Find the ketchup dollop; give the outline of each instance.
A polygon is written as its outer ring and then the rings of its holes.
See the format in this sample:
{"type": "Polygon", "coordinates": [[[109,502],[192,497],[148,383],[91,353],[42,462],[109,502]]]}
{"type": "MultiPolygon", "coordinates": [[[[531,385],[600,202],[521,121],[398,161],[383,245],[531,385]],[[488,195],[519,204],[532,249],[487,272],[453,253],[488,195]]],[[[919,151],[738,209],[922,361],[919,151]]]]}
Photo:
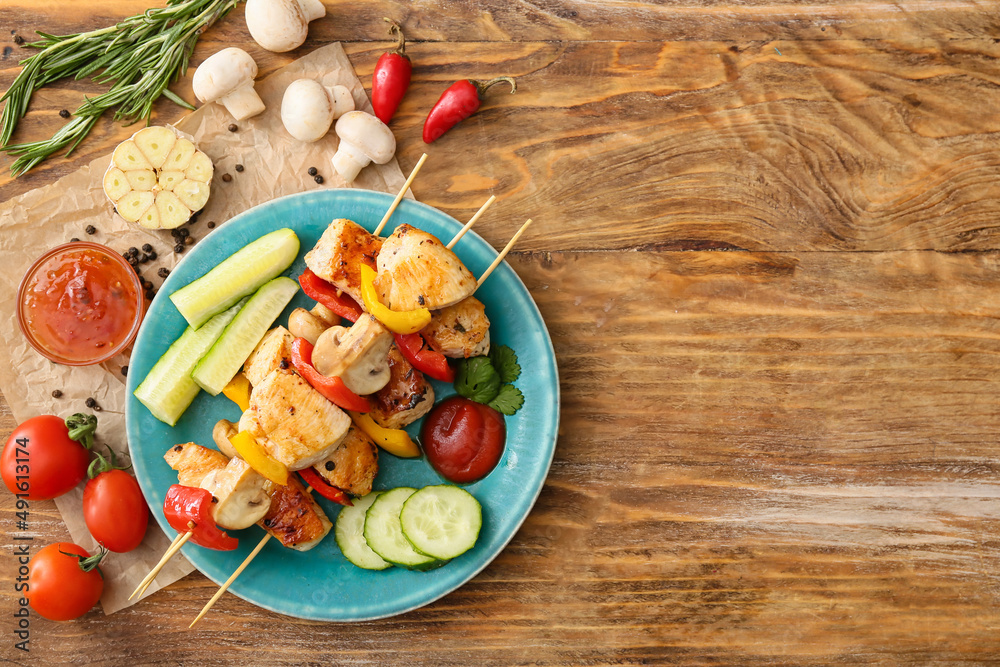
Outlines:
{"type": "Polygon", "coordinates": [[[142,297],[137,288],[135,278],[127,264],[111,251],[96,244],[82,243],[72,245],[40,260],[27,276],[21,289],[19,309],[26,334],[39,351],[55,361],[73,364],[87,363],[107,357],[134,336],[142,313],[142,297]]]}
{"type": "Polygon", "coordinates": [[[466,483],[475,481],[487,475],[498,463],[504,450],[505,434],[505,423],[501,414],[488,406],[457,396],[441,401],[427,416],[421,431],[423,448],[431,465],[444,477],[453,483],[466,483]]]}

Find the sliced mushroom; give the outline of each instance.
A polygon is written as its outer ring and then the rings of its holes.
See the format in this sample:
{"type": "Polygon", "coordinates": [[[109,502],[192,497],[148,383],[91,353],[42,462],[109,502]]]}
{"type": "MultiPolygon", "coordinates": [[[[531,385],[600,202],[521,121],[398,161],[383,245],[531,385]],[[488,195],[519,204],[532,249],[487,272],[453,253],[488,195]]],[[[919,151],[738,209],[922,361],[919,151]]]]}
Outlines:
{"type": "Polygon", "coordinates": [[[226,420],[219,420],[213,429],[212,437],[214,442],[219,450],[229,458],[235,458],[239,456],[229,440],[238,433],[236,425],[226,420]]]}
{"type": "Polygon", "coordinates": [[[226,467],[209,473],[202,481],[201,486],[213,494],[213,517],[216,523],[223,528],[233,530],[246,528],[254,524],[266,515],[270,506],[270,499],[265,486],[266,479],[251,468],[242,458],[235,457],[230,459],[226,467]]]}
{"type": "Polygon", "coordinates": [[[393,341],[392,335],[371,315],[364,313],[350,329],[335,326],[328,329],[318,338],[313,354],[313,364],[319,372],[329,377],[340,377],[348,389],[359,395],[372,394],[386,385],[390,378],[387,356],[393,341]]]}
{"type": "Polygon", "coordinates": [[[326,322],[315,315],[313,313],[302,308],[297,308],[289,315],[288,328],[292,335],[297,338],[304,338],[313,345],[316,345],[317,341],[321,334],[330,327],[326,322]]]}

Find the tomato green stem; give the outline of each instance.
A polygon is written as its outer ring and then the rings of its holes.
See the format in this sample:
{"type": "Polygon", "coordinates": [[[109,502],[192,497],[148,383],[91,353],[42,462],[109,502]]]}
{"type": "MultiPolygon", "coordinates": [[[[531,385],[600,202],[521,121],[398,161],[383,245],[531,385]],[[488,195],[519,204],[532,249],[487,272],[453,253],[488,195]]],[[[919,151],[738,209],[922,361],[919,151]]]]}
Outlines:
{"type": "Polygon", "coordinates": [[[109,452],[109,460],[104,457],[95,449],[94,453],[96,457],[89,465],[87,473],[89,479],[93,479],[102,474],[114,470],[125,470],[131,467],[131,464],[123,466],[117,465],[116,456],[114,450],[105,445],[109,452]]]}
{"type": "Polygon", "coordinates": [[[85,572],[89,572],[96,568],[103,579],[103,573],[98,567],[103,558],[110,552],[101,545],[99,545],[99,551],[92,556],[86,557],[78,554],[74,554],[60,551],[62,554],[78,559],[80,568],[85,572]]]}
{"type": "Polygon", "coordinates": [[[93,445],[97,422],[96,416],[80,413],[76,413],[65,420],[65,424],[68,430],[68,437],[73,440],[80,442],[83,447],[89,450],[93,445]]]}

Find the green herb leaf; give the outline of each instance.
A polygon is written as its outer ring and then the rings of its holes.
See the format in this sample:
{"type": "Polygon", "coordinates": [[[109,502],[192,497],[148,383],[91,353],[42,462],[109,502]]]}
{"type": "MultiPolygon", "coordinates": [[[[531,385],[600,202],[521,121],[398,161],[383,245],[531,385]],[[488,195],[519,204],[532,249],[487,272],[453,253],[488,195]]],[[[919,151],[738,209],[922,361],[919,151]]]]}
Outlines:
{"type": "Polygon", "coordinates": [[[501,379],[492,365],[488,357],[482,356],[459,361],[454,384],[457,393],[466,398],[486,405],[495,398],[500,391],[501,379]]]}
{"type": "Polygon", "coordinates": [[[503,383],[512,383],[520,376],[521,368],[518,363],[517,356],[511,348],[505,345],[501,345],[492,347],[489,356],[494,368],[498,373],[503,383]]]}
{"type": "Polygon", "coordinates": [[[523,395],[521,391],[512,385],[506,384],[501,387],[497,395],[488,405],[492,408],[508,416],[512,415],[523,406],[523,395]]]}

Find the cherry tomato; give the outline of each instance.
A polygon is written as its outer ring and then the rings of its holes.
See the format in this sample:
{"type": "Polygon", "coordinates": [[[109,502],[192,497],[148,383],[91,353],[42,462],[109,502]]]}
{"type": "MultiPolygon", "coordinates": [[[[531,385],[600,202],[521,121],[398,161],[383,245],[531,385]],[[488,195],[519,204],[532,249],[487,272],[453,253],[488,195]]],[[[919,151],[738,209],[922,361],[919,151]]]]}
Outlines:
{"type": "Polygon", "coordinates": [[[83,509],[85,521],[89,531],[96,541],[111,551],[121,553],[133,550],[142,542],[148,525],[149,510],[138,484],[132,476],[125,471],[116,469],[101,473],[87,482],[83,497],[83,509]]]}
{"type": "MultiPolygon", "coordinates": [[[[60,496],[71,490],[86,477],[90,456],[88,449],[70,437],[70,430],[61,418],[51,415],[43,415],[26,420],[15,429],[7,441],[0,462],[0,470],[4,483],[11,492],[31,500],[45,500],[60,496]]],[[[90,431],[81,438],[91,437],[97,420],[91,416],[75,415],[69,419],[93,420],[93,425],[87,424],[74,429],[74,433],[81,429],[90,431]]]]}
{"type": "Polygon", "coordinates": [[[456,483],[467,483],[482,478],[494,468],[502,456],[505,438],[505,423],[501,414],[488,406],[454,395],[434,407],[426,418],[422,428],[422,445],[430,463],[444,478],[456,483]]]}
{"type": "Polygon", "coordinates": [[[92,608],[100,598],[104,587],[104,579],[95,561],[83,566],[80,558],[95,560],[81,547],[73,543],[61,542],[47,546],[33,556],[29,564],[29,574],[27,595],[31,608],[44,618],[57,621],[71,620],[80,617],[92,608]],[[92,567],[88,572],[84,567],[92,567]]]}

